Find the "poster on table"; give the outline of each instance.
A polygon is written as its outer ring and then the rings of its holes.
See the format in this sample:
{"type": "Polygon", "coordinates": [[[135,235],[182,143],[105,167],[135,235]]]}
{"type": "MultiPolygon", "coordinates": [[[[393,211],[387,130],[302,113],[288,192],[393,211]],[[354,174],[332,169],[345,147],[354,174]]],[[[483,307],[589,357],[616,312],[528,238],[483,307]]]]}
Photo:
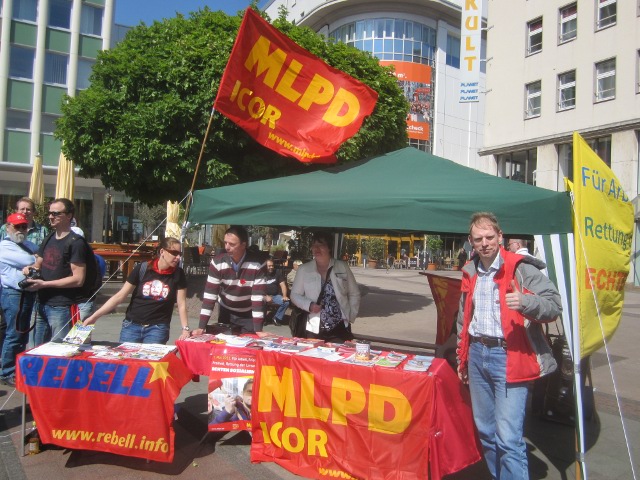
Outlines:
{"type": "Polygon", "coordinates": [[[18,357],[17,372],[17,390],[27,394],[42,443],[73,449],[96,450],[162,462],[172,462],[174,454],[174,431],[172,425],[174,414],[174,404],[182,388],[191,378],[191,374],[180,360],[173,354],[165,356],[161,361],[127,360],[112,361],[72,357],[55,357],[23,354],[18,357]]]}
{"type": "Polygon", "coordinates": [[[245,349],[234,347],[223,347],[212,352],[208,392],[208,431],[224,431],[251,430],[251,413],[255,363],[255,350],[245,349]]]}
{"type": "Polygon", "coordinates": [[[295,356],[286,356],[267,351],[258,351],[257,356],[253,406],[251,462],[269,461],[277,463],[292,472],[306,478],[398,478],[409,479],[428,478],[429,458],[434,381],[429,375],[373,367],[332,365],[328,368],[326,361],[295,356]]]}

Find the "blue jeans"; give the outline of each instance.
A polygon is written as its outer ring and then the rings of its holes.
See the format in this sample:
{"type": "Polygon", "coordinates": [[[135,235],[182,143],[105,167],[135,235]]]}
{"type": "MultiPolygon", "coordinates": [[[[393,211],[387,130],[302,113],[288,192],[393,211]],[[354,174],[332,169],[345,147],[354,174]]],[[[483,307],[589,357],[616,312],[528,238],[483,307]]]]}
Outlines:
{"type": "MultiPolygon", "coordinates": [[[[35,347],[52,340],[61,341],[71,329],[72,323],[71,306],[55,306],[44,304],[38,304],[38,316],[35,327],[34,337],[35,347]]],[[[80,318],[74,320],[82,321],[89,317],[93,311],[94,301],[77,304],[81,315],[80,318]]]]}
{"type": "Polygon", "coordinates": [[[166,344],[169,339],[170,331],[169,324],[145,325],[138,324],[126,319],[124,321],[123,319],[119,342],[125,342],[155,344],[166,344]]]}
{"type": "Polygon", "coordinates": [[[289,305],[290,301],[284,301],[282,295],[274,295],[270,297],[272,298],[271,303],[276,305],[280,305],[274,316],[274,320],[278,322],[282,322],[284,317],[284,313],[285,313],[289,305]]]}
{"type": "Polygon", "coordinates": [[[523,438],[523,427],[528,390],[527,382],[513,383],[506,383],[506,351],[501,347],[488,347],[478,343],[471,343],[469,351],[468,373],[474,420],[479,433],[485,459],[490,472],[494,478],[505,480],[511,479],[524,480],[529,479],[526,444],[523,438]]]}
{"type": "Polygon", "coordinates": [[[2,309],[6,325],[6,333],[1,352],[2,366],[0,373],[0,377],[8,377],[15,374],[17,354],[25,351],[28,340],[28,331],[30,327],[30,319],[34,303],[36,298],[36,294],[31,292],[24,292],[6,287],[2,289],[1,298],[2,309]],[[22,308],[20,305],[22,299],[22,308]]]}

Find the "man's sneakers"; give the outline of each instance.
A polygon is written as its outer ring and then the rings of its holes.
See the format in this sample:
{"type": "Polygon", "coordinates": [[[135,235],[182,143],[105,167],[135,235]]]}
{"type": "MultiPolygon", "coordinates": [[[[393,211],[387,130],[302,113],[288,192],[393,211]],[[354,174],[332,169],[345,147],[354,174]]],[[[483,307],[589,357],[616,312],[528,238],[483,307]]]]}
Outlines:
{"type": "Polygon", "coordinates": [[[12,387],[15,387],[16,383],[14,374],[10,376],[4,377],[0,377],[0,384],[12,387]]]}
{"type": "Polygon", "coordinates": [[[278,320],[278,319],[274,317],[273,320],[273,324],[276,326],[284,326],[286,325],[283,320],[278,320]]]}

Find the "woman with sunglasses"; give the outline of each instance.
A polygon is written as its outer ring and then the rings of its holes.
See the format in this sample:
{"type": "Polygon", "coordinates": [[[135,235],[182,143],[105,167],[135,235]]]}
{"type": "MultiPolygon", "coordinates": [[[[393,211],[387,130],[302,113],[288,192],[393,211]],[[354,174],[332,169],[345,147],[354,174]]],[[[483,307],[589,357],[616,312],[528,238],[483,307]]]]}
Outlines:
{"type": "Polygon", "coordinates": [[[179,265],[182,254],[180,241],[169,236],[160,243],[157,258],[151,261],[138,264],[130,274],[121,290],[112,297],[100,308],[83,322],[84,326],[94,324],[99,318],[112,311],[131,294],[131,300],[122,324],[119,342],[166,344],[169,339],[171,318],[176,301],[182,328],[181,339],[190,337],[187,314],[186,297],[187,281],[183,270],[179,265]]]}

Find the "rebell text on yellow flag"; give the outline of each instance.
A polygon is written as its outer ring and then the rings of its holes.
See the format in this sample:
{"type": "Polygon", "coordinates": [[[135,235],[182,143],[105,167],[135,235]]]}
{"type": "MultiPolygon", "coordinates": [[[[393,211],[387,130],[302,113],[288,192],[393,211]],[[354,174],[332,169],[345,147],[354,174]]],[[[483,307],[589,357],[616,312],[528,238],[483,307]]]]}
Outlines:
{"type": "Polygon", "coordinates": [[[580,358],[584,358],[604,346],[603,336],[609,340],[618,327],[622,313],[625,283],[629,272],[634,218],[632,205],[614,173],[593,151],[579,134],[573,133],[573,164],[574,222],[579,323],[580,349],[580,358]]]}

